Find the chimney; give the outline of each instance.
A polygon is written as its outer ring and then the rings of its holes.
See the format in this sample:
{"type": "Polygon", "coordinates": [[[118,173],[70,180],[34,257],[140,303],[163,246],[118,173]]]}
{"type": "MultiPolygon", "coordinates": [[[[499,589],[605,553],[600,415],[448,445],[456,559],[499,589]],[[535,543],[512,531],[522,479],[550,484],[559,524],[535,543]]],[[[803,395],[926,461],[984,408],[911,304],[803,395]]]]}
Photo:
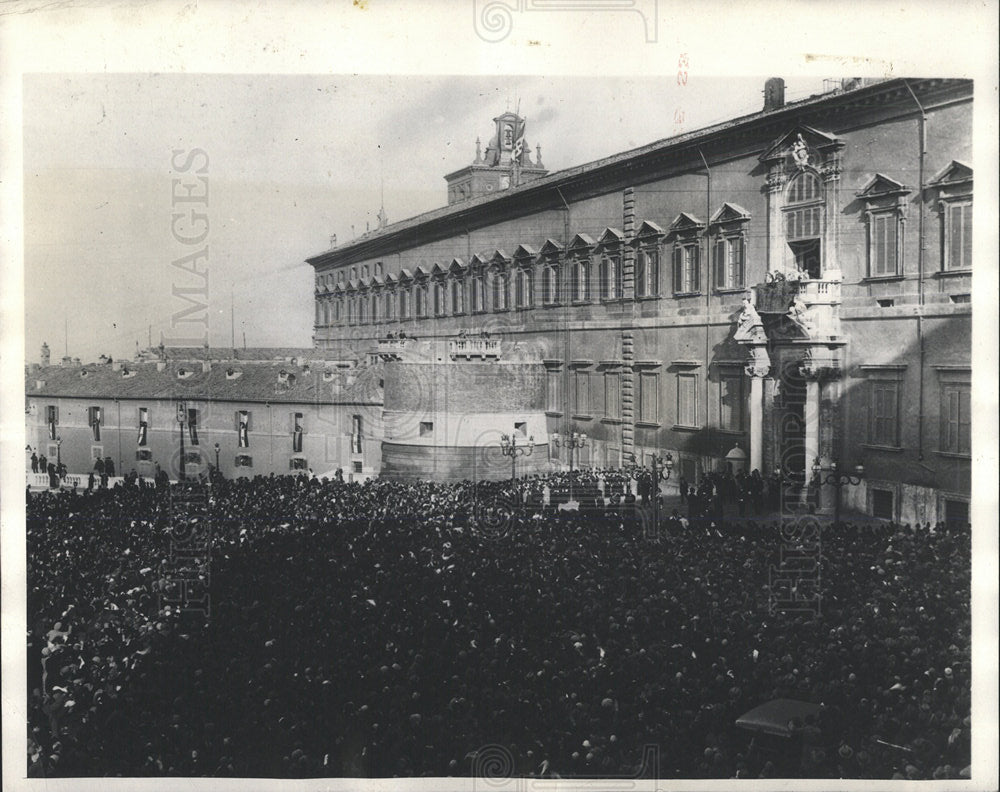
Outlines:
{"type": "Polygon", "coordinates": [[[50,349],[47,343],[43,342],[41,349],[41,366],[50,366],[50,349]]]}
{"type": "Polygon", "coordinates": [[[212,366],[210,360],[202,360],[202,372],[205,373],[211,371],[212,366]]]}
{"type": "Polygon", "coordinates": [[[785,105],[784,94],[785,84],[783,79],[779,77],[774,77],[768,79],[765,83],[764,93],[765,97],[764,106],[764,111],[777,110],[785,105]]]}
{"type": "Polygon", "coordinates": [[[113,371],[120,371],[122,366],[120,359],[113,359],[111,364],[113,371]]]}
{"type": "Polygon", "coordinates": [[[68,367],[72,365],[73,360],[71,356],[66,355],[61,358],[61,365],[64,367],[68,367]]]}
{"type": "Polygon", "coordinates": [[[156,368],[158,372],[163,372],[166,367],[166,363],[164,359],[160,359],[156,361],[156,368]]]}

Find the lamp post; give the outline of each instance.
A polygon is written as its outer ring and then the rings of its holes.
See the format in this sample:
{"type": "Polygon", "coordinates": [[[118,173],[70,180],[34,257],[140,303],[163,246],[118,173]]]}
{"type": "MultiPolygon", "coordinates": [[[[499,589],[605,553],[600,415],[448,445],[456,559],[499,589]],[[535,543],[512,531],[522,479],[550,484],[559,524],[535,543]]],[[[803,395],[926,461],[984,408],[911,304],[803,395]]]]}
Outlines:
{"type": "Polygon", "coordinates": [[[517,445],[515,434],[508,435],[502,433],[500,443],[502,454],[511,458],[511,480],[514,481],[516,477],[516,473],[515,466],[517,457],[522,456],[530,456],[533,452],[534,441],[533,436],[529,436],[527,445],[517,445]]]}
{"type": "Polygon", "coordinates": [[[858,464],[854,467],[853,472],[843,473],[838,472],[837,460],[831,460],[831,472],[824,476],[822,472],[822,468],[817,457],[812,467],[813,479],[816,486],[827,485],[835,488],[835,500],[834,523],[838,524],[840,520],[841,489],[846,486],[858,486],[864,478],[865,470],[863,464],[858,464]]]}
{"type": "Polygon", "coordinates": [[[57,454],[57,475],[61,477],[60,470],[61,472],[61,436],[56,436],[57,454]]]}
{"type": "Polygon", "coordinates": [[[179,479],[182,483],[185,479],[185,457],[184,434],[186,415],[186,404],[183,402],[178,402],[177,407],[177,419],[180,429],[180,456],[179,479]]]}
{"type": "Polygon", "coordinates": [[[566,447],[569,451],[570,471],[570,499],[572,502],[573,496],[573,483],[574,453],[576,449],[580,449],[586,445],[587,439],[586,433],[570,432],[569,436],[552,436],[552,442],[558,447],[566,447]]]}
{"type": "Polygon", "coordinates": [[[220,449],[220,445],[217,441],[214,445],[216,471],[218,472],[220,463],[219,462],[220,449]]]}

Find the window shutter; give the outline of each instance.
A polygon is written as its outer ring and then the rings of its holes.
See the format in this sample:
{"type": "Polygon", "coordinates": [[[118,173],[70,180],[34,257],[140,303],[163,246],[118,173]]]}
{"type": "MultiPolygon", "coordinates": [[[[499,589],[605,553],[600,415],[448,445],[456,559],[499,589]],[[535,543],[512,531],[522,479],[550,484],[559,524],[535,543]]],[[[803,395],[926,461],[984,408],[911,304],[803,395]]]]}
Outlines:
{"type": "Polygon", "coordinates": [[[646,276],[647,264],[645,251],[640,251],[636,259],[635,284],[635,292],[637,297],[643,297],[647,295],[646,284],[646,276]]]}
{"type": "Polygon", "coordinates": [[[692,260],[692,274],[690,287],[691,291],[696,292],[700,291],[700,246],[696,245],[691,248],[692,260]]]}
{"type": "Polygon", "coordinates": [[[720,237],[716,241],[714,248],[714,262],[716,281],[715,285],[717,289],[724,289],[726,286],[726,239],[720,237]]]}
{"type": "Polygon", "coordinates": [[[678,246],[673,249],[673,291],[679,294],[682,290],[683,277],[682,279],[683,259],[683,249],[678,246]]]}
{"type": "Polygon", "coordinates": [[[967,453],[971,452],[971,439],[970,435],[971,423],[971,416],[970,412],[971,404],[971,392],[967,390],[963,390],[958,393],[959,398],[958,433],[958,451],[962,453],[967,453]]]}

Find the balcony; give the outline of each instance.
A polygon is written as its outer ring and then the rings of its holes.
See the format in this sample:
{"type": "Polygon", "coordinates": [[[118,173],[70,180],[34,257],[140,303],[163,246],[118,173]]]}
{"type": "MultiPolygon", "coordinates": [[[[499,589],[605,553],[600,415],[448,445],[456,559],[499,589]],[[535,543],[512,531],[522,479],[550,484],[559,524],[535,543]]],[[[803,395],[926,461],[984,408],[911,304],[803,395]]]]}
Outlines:
{"type": "Polygon", "coordinates": [[[752,287],[755,307],[760,314],[786,314],[797,296],[807,308],[816,305],[832,306],[841,304],[841,282],[837,280],[787,280],[779,278],[752,287]]]}
{"type": "Polygon", "coordinates": [[[399,360],[407,346],[409,339],[403,338],[393,338],[389,339],[379,339],[377,342],[377,351],[375,356],[384,360],[399,360]]]}
{"type": "Polygon", "coordinates": [[[449,341],[449,354],[452,359],[460,358],[471,359],[476,358],[485,360],[489,359],[498,360],[501,356],[501,342],[496,339],[489,339],[473,338],[471,339],[458,339],[449,341]]]}

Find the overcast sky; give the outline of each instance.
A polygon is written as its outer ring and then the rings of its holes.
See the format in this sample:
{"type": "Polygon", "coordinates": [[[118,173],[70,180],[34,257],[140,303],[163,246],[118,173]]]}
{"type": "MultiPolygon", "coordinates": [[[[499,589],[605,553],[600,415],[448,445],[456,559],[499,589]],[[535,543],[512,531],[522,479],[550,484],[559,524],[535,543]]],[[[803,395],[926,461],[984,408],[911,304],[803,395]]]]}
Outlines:
{"type": "MultiPolygon", "coordinates": [[[[191,207],[208,214],[208,257],[197,262],[207,270],[211,344],[228,345],[234,305],[236,344],[263,345],[311,345],[312,271],[303,259],[327,249],[333,233],[342,244],[375,223],[384,184],[384,205],[391,223],[446,204],[445,174],[472,162],[477,136],[488,143],[494,115],[518,107],[527,121],[528,142],[541,145],[544,165],[552,172],[761,108],[764,76],[734,79],[692,77],[682,88],[674,78],[357,76],[128,74],[45,74],[24,77],[25,341],[27,360],[37,361],[41,342],[48,341],[55,360],[64,353],[68,326],[69,354],[91,361],[100,353],[131,357],[137,345],[189,332],[193,324],[170,330],[171,316],[191,305],[172,292],[200,282],[170,263],[196,249],[172,238],[171,190],[185,157],[172,162],[172,151],[202,149],[207,153],[208,203],[191,207]]],[[[787,77],[787,99],[801,98],[822,89],[821,79],[787,77]]]]}

